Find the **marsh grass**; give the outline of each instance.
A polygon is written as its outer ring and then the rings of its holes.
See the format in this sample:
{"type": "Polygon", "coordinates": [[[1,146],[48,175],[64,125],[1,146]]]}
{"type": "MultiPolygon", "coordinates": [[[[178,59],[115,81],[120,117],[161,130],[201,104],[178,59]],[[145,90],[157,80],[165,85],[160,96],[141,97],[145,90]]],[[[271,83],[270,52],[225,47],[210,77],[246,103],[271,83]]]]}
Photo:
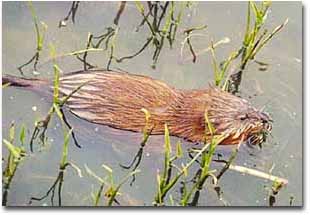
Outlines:
{"type": "MultiPolygon", "coordinates": [[[[181,205],[185,206],[189,204],[190,197],[194,194],[193,200],[190,204],[191,205],[197,205],[200,193],[208,176],[213,176],[214,178],[212,171],[209,170],[213,155],[216,149],[216,147],[219,143],[219,140],[223,140],[221,139],[223,138],[217,139],[214,135],[215,130],[214,127],[210,122],[208,118],[208,114],[206,110],[205,112],[205,126],[206,130],[205,132],[205,136],[207,136],[207,134],[211,134],[211,138],[209,146],[207,150],[202,152],[201,157],[200,168],[195,177],[196,181],[192,187],[189,192],[186,192],[186,189],[184,189],[182,198],[181,203],[181,205]]],[[[205,140],[205,145],[207,144],[207,140],[205,140]]]]}
{"type": "MultiPolygon", "coordinates": [[[[146,7],[141,2],[137,1],[135,3],[137,9],[143,18],[137,29],[137,31],[146,24],[150,33],[145,42],[139,50],[133,54],[122,57],[117,57],[115,53],[116,45],[116,40],[119,29],[119,21],[124,10],[125,10],[126,2],[122,1],[120,4],[112,25],[112,26],[106,28],[105,32],[100,35],[96,36],[90,33],[87,40],[86,49],[90,47],[98,48],[104,45],[104,51],[109,51],[109,56],[106,68],[110,70],[111,63],[114,61],[118,63],[134,58],[140,54],[148,47],[152,44],[154,49],[152,57],[152,68],[155,68],[165,41],[167,40],[171,49],[175,39],[178,27],[181,22],[182,15],[187,4],[187,2],[182,2],[178,14],[176,10],[175,2],[147,2],[146,7]]],[[[88,52],[85,52],[83,56],[77,56],[77,59],[83,62],[84,70],[96,67],[87,61],[88,52]]]]}
{"type": "MultiPolygon", "coordinates": [[[[139,55],[148,47],[152,45],[153,52],[152,59],[152,63],[151,67],[155,68],[166,41],[168,42],[170,48],[172,48],[176,38],[179,26],[181,24],[183,15],[186,8],[191,8],[191,2],[147,2],[146,5],[140,2],[135,2],[136,7],[138,12],[142,15],[143,19],[137,28],[137,32],[142,27],[147,26],[150,33],[142,47],[134,54],[122,57],[117,57],[115,53],[117,42],[117,36],[120,29],[119,22],[126,7],[126,1],[119,2],[119,7],[113,21],[113,25],[106,27],[102,34],[96,35],[89,33],[84,51],[82,50],[59,56],[58,57],[70,56],[74,55],[77,59],[83,63],[84,70],[87,70],[98,67],[97,65],[88,61],[89,52],[94,50],[106,53],[108,56],[108,61],[106,66],[106,70],[110,70],[110,67],[113,62],[121,63],[122,61],[131,59],[139,55]]],[[[37,71],[37,66],[41,50],[43,46],[44,36],[47,26],[45,25],[46,29],[40,30],[37,17],[31,3],[28,4],[32,12],[37,34],[37,52],[28,62],[21,66],[19,68],[21,72],[23,67],[28,65],[35,60],[34,66],[34,70],[37,71]]],[[[72,4],[67,16],[59,22],[59,27],[65,27],[68,20],[71,17],[73,23],[75,22],[76,14],[79,7],[79,1],[74,1],[72,4]]],[[[190,40],[192,31],[201,30],[205,28],[205,26],[200,27],[195,27],[187,29],[183,33],[187,35],[186,42],[194,58],[193,61],[196,61],[194,50],[190,40]]]]}
{"type": "Polygon", "coordinates": [[[145,42],[142,46],[143,47],[133,54],[128,56],[122,57],[116,60],[119,63],[126,59],[130,59],[136,57],[145,50],[148,46],[152,45],[153,50],[152,61],[151,67],[155,69],[161,52],[164,45],[166,40],[167,41],[171,49],[176,37],[176,33],[179,26],[181,22],[182,16],[186,7],[188,7],[188,2],[179,3],[179,11],[177,12],[176,6],[177,2],[147,2],[147,6],[138,1],[135,2],[137,9],[143,18],[140,24],[137,29],[138,32],[141,27],[143,27],[145,24],[150,33],[145,42]]]}
{"type": "Polygon", "coordinates": [[[27,66],[33,62],[33,66],[34,72],[37,72],[37,65],[39,61],[40,55],[43,48],[45,35],[46,32],[48,27],[44,22],[40,21],[39,20],[36,13],[32,3],[30,0],[28,3],[29,10],[30,9],[33,21],[35,27],[36,37],[36,50],[35,54],[31,57],[29,61],[18,67],[18,69],[23,76],[24,76],[23,69],[26,65],[27,66]]]}
{"type": "MultiPolygon", "coordinates": [[[[215,58],[215,52],[213,47],[211,51],[215,77],[215,85],[220,87],[225,90],[235,94],[239,91],[239,87],[241,83],[243,73],[247,66],[249,62],[253,61],[257,63],[257,62],[261,62],[255,59],[256,55],[261,51],[274,36],[282,30],[284,26],[289,22],[287,18],[283,23],[276,27],[268,34],[269,31],[267,29],[263,29],[265,23],[267,19],[268,11],[271,5],[271,1],[264,1],[257,3],[250,1],[248,1],[247,16],[245,31],[243,40],[242,45],[238,50],[231,53],[227,59],[218,64],[215,58]],[[240,57],[240,61],[237,67],[237,71],[230,71],[228,74],[228,69],[232,62],[240,57]]],[[[213,46],[211,43],[211,48],[213,46]]]]}
{"type": "MultiPolygon", "coordinates": [[[[177,144],[175,156],[171,156],[171,146],[168,126],[165,124],[165,148],[164,165],[164,169],[162,174],[157,174],[158,189],[155,196],[154,205],[159,206],[163,206],[165,203],[165,198],[169,190],[171,190],[182,176],[187,176],[189,168],[191,167],[193,163],[197,161],[200,156],[201,158],[201,164],[200,169],[197,175],[198,180],[196,182],[192,187],[188,193],[184,183],[183,190],[180,202],[180,206],[181,205],[185,206],[190,204],[189,202],[194,192],[196,192],[194,199],[194,203],[191,203],[192,204],[196,205],[197,201],[196,200],[199,195],[199,192],[202,188],[208,176],[213,176],[212,171],[209,171],[209,167],[212,160],[212,157],[219,142],[223,140],[224,136],[219,135],[215,136],[212,135],[211,141],[209,142],[206,141],[202,149],[198,150],[196,154],[186,165],[182,165],[181,168],[176,166],[173,162],[182,157],[183,157],[183,152],[180,141],[177,144]],[[173,168],[177,170],[177,174],[172,178],[172,172],[173,168]]],[[[209,133],[213,134],[214,129],[207,117],[206,119],[206,129],[212,129],[205,133],[209,133]]],[[[206,113],[205,117],[208,115],[206,113]]]]}
{"type": "MultiPolygon", "coordinates": [[[[68,161],[68,145],[70,141],[70,136],[72,136],[76,146],[81,147],[77,142],[73,132],[73,129],[66,119],[64,113],[62,109],[63,105],[67,102],[69,98],[86,84],[87,82],[80,85],[70,93],[64,97],[60,98],[59,87],[59,79],[61,70],[56,63],[55,60],[53,65],[54,71],[54,83],[53,98],[53,102],[46,117],[42,120],[36,122],[35,127],[30,142],[30,149],[33,153],[33,142],[40,132],[40,138],[43,144],[45,143],[47,137],[45,136],[50,121],[54,114],[60,119],[62,124],[64,135],[63,149],[61,158],[60,162],[58,175],[56,179],[52,185],[48,190],[44,196],[40,197],[31,197],[29,204],[32,204],[33,201],[41,201],[45,199],[51,194],[51,204],[53,207],[54,203],[55,192],[57,188],[58,198],[58,206],[62,206],[62,191],[64,180],[64,174],[67,167],[70,166],[75,170],[76,170],[79,176],[82,177],[80,168],[73,163],[68,161]],[[69,129],[69,131],[66,130],[69,129]]],[[[55,59],[56,53],[54,46],[50,43],[50,53],[51,57],[55,59]]]]}
{"type": "Polygon", "coordinates": [[[31,205],[34,201],[40,201],[44,200],[50,195],[51,206],[54,206],[54,200],[56,189],[57,189],[58,202],[58,206],[62,206],[62,192],[64,180],[65,172],[68,166],[72,167],[77,173],[79,177],[82,177],[81,171],[79,167],[73,163],[68,161],[68,147],[72,130],[72,129],[67,132],[65,132],[65,126],[64,129],[64,137],[63,148],[60,162],[59,167],[58,175],[57,175],[56,179],[52,185],[48,190],[44,196],[40,197],[31,197],[29,203],[27,204],[31,205]]]}
{"type": "Polygon", "coordinates": [[[126,183],[128,179],[134,175],[135,175],[141,171],[137,169],[136,169],[130,172],[125,176],[124,176],[117,185],[115,181],[113,174],[113,170],[108,166],[104,164],[102,164],[102,166],[105,170],[107,173],[106,177],[103,178],[94,173],[86,164],[85,166],[86,172],[91,176],[95,178],[100,184],[99,188],[96,192],[91,194],[94,204],[94,206],[98,206],[100,202],[100,197],[104,194],[103,196],[106,198],[106,206],[112,206],[113,203],[116,203],[118,205],[120,205],[119,201],[115,198],[122,193],[119,192],[122,185],[126,183]]]}
{"type": "MultiPolygon", "coordinates": [[[[117,12],[113,22],[113,25],[106,28],[105,27],[105,31],[101,34],[96,36],[93,34],[89,33],[87,40],[86,46],[86,50],[90,49],[91,48],[99,49],[99,47],[103,46],[103,51],[107,51],[109,52],[109,56],[106,68],[110,71],[110,66],[113,60],[117,58],[115,56],[116,40],[119,29],[119,21],[122,14],[125,9],[126,3],[126,1],[121,1],[117,12]]],[[[84,70],[89,70],[87,69],[95,68],[96,66],[88,62],[87,58],[88,54],[87,50],[83,55],[84,56],[76,55],[77,59],[83,63],[84,70]]]]}
{"type": "MultiPolygon", "coordinates": [[[[131,169],[132,167],[132,171],[135,171],[137,169],[141,162],[142,161],[143,153],[144,148],[151,134],[154,127],[155,126],[151,126],[149,120],[151,116],[150,112],[147,109],[143,108],[141,110],[145,115],[145,125],[143,129],[143,139],[140,144],[139,150],[138,151],[129,165],[124,165],[120,164],[121,167],[125,169],[131,169]]],[[[135,181],[135,174],[132,174],[133,179],[132,180],[130,183],[131,186],[135,181]]]]}
{"type": "Polygon", "coordinates": [[[87,83],[84,83],[80,85],[65,97],[60,98],[59,87],[59,82],[60,74],[61,70],[55,61],[56,53],[55,47],[50,43],[50,54],[54,61],[53,65],[54,73],[53,102],[46,117],[42,120],[35,123],[35,128],[30,141],[30,149],[33,153],[33,142],[39,132],[41,131],[40,138],[44,145],[45,138],[46,140],[45,134],[51,119],[55,113],[61,121],[64,134],[62,154],[59,167],[59,171],[55,181],[52,185],[48,190],[44,196],[40,197],[31,197],[29,203],[30,205],[34,201],[41,201],[45,199],[51,194],[51,205],[54,206],[54,202],[55,192],[57,188],[58,200],[58,206],[62,206],[62,191],[63,187],[65,170],[69,166],[76,170],[77,174],[82,177],[81,171],[78,166],[73,163],[68,161],[68,147],[70,140],[70,136],[72,136],[76,146],[80,147],[75,138],[73,131],[73,129],[66,119],[64,113],[62,109],[63,106],[71,96],[87,83]]]}
{"type": "Polygon", "coordinates": [[[182,148],[180,142],[177,143],[177,148],[176,152],[174,156],[171,156],[171,146],[169,132],[168,126],[169,125],[165,124],[165,136],[164,134],[165,139],[164,160],[164,167],[163,172],[161,175],[158,171],[157,176],[157,182],[158,188],[155,196],[154,203],[155,206],[163,206],[164,204],[164,200],[167,193],[176,183],[181,176],[186,173],[187,169],[180,170],[180,169],[173,164],[173,162],[177,159],[182,157],[183,153],[182,148]],[[171,178],[172,174],[172,168],[177,168],[180,172],[181,173],[173,178],[171,178]]]}
{"type": "MultiPolygon", "coordinates": [[[[35,127],[30,140],[30,149],[32,153],[33,151],[33,143],[38,136],[42,145],[45,145],[46,139],[46,132],[51,119],[55,112],[57,116],[58,116],[62,123],[66,125],[68,128],[72,130],[72,127],[66,118],[63,111],[63,107],[70,97],[88,83],[87,81],[86,81],[78,86],[71,92],[67,95],[61,98],[58,97],[60,97],[59,92],[59,79],[61,70],[58,65],[57,65],[55,60],[57,55],[56,56],[56,51],[54,46],[50,43],[50,54],[52,58],[54,61],[53,67],[54,71],[54,80],[53,101],[52,105],[50,108],[47,114],[44,118],[40,120],[35,122],[35,127]]],[[[81,148],[76,139],[74,132],[72,131],[71,134],[73,138],[74,142],[77,147],[81,148]]]]}
{"type": "Polygon", "coordinates": [[[13,179],[18,168],[22,163],[26,154],[27,156],[26,151],[24,147],[25,139],[25,126],[22,126],[19,135],[19,144],[17,145],[13,143],[16,142],[15,126],[14,123],[12,123],[9,130],[9,138],[8,140],[4,139],[2,140],[3,144],[7,149],[8,151],[8,155],[6,160],[6,165],[2,174],[3,191],[2,198],[2,204],[3,206],[7,206],[9,192],[13,179]]]}
{"type": "Polygon", "coordinates": [[[210,164],[211,166],[213,156],[216,150],[217,145],[225,138],[225,136],[219,135],[215,135],[215,131],[214,127],[209,120],[208,115],[207,109],[204,116],[205,118],[205,141],[204,145],[208,145],[208,149],[201,151],[201,158],[199,163],[200,167],[194,177],[194,182],[192,186],[189,190],[186,187],[186,183],[183,183],[182,195],[181,202],[180,202],[182,206],[189,206],[187,205],[193,206],[197,205],[199,200],[200,192],[203,188],[206,181],[210,175],[213,179],[214,183],[217,184],[217,180],[214,174],[214,170],[210,170],[210,164]],[[208,144],[207,140],[207,135],[211,135],[211,138],[208,144]],[[189,201],[192,199],[191,203],[189,201]]]}

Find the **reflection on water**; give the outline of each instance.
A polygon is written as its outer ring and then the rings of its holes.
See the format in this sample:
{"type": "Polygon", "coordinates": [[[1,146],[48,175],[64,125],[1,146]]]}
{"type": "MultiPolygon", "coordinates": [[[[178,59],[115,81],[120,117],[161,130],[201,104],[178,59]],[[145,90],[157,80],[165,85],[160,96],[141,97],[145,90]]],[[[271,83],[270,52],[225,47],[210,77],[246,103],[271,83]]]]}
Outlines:
{"type": "MultiPolygon", "coordinates": [[[[268,16],[267,27],[272,28],[280,24],[288,17],[290,22],[283,31],[257,56],[258,60],[269,64],[266,71],[261,71],[258,64],[250,64],[244,74],[241,90],[242,97],[249,99],[256,107],[263,107],[271,114],[274,121],[272,136],[261,150],[242,146],[235,164],[255,168],[288,179],[289,183],[278,195],[276,205],[288,205],[292,195],[294,198],[293,205],[302,205],[302,49],[301,4],[294,2],[274,2],[268,16]]],[[[68,113],[66,116],[75,129],[78,140],[82,146],[81,150],[70,143],[69,160],[83,169],[85,164],[100,176],[104,176],[103,163],[113,168],[116,180],[120,180],[128,172],[119,165],[129,164],[138,150],[142,135],[113,129],[100,125],[90,124],[68,113]]],[[[82,2],[77,13],[75,26],[69,22],[67,27],[58,29],[58,21],[67,14],[71,2],[35,2],[34,6],[40,19],[48,25],[46,40],[54,44],[58,53],[66,53],[76,50],[84,49],[88,32],[101,33],[106,26],[110,26],[119,5],[113,2],[109,3],[82,2]]],[[[209,46],[211,40],[215,41],[228,37],[231,42],[216,49],[217,59],[223,59],[241,43],[245,23],[246,3],[234,2],[230,3],[201,2],[193,4],[192,10],[184,14],[185,20],[181,26],[181,30],[191,26],[209,25],[204,35],[195,37],[192,41],[194,47],[201,50],[209,46]]],[[[112,64],[112,68],[118,68],[134,73],[147,75],[163,80],[173,86],[185,89],[206,87],[213,76],[210,54],[199,55],[195,65],[189,61],[180,61],[181,42],[185,38],[177,38],[173,49],[165,48],[162,52],[155,70],[151,69],[151,50],[146,50],[137,57],[119,64],[112,64]]],[[[30,155],[16,173],[8,200],[10,205],[26,205],[31,196],[42,196],[52,184],[57,175],[63,140],[61,122],[53,118],[48,132],[48,144],[42,148],[36,146],[36,153],[30,155]]],[[[25,3],[13,2],[4,2],[3,7],[3,73],[7,74],[20,75],[16,68],[32,56],[35,49],[35,40],[31,15],[25,3]]],[[[219,200],[215,191],[208,187],[201,195],[199,205],[223,205],[224,200],[230,205],[267,205],[267,195],[270,182],[250,176],[228,171],[220,183],[223,201],[219,200]]],[[[156,191],[156,173],[163,168],[163,136],[152,136],[144,149],[143,157],[139,167],[143,171],[137,177],[135,183],[131,186],[127,183],[121,188],[122,196],[118,199],[122,205],[151,205],[156,191]]],[[[7,137],[9,126],[13,119],[16,125],[25,124],[28,129],[26,133],[29,140],[33,127],[34,121],[46,115],[51,102],[32,92],[9,88],[3,91],[2,136],[7,137]]],[[[146,38],[148,32],[142,27],[138,33],[135,30],[141,19],[133,3],[129,3],[120,21],[120,30],[117,39],[116,55],[123,56],[136,52],[143,43],[142,38],[146,38]]],[[[63,205],[93,205],[90,193],[98,189],[98,182],[85,174],[83,178],[79,178],[74,170],[66,170],[63,191],[63,205]]],[[[82,64],[71,57],[64,57],[57,62],[64,72],[73,71],[82,68],[82,64]]],[[[103,68],[110,56],[96,53],[91,56],[90,60],[103,68]]],[[[53,70],[50,62],[38,66],[41,77],[51,77],[53,70]]],[[[228,156],[231,150],[226,147],[219,147],[219,153],[228,156]]],[[[48,47],[44,47],[41,59],[49,58],[48,47]]],[[[49,200],[42,202],[33,202],[34,205],[50,204],[49,200]]],[[[179,186],[171,192],[177,196],[179,186]]],[[[190,56],[190,51],[184,50],[184,56],[190,56]]],[[[190,144],[182,141],[184,149],[190,144]]],[[[172,143],[176,142],[178,138],[172,138],[172,143]]]]}

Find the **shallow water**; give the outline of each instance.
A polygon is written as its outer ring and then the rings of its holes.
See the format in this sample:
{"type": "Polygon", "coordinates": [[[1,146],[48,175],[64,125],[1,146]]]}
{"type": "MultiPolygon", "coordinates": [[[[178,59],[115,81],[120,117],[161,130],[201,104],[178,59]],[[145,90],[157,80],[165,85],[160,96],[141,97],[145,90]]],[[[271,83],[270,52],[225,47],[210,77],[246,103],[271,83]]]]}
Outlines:
{"type": "MultiPolygon", "coordinates": [[[[241,96],[249,100],[255,107],[264,107],[274,120],[272,135],[262,149],[242,146],[235,163],[268,172],[272,168],[272,174],[288,179],[289,184],[280,191],[276,198],[276,205],[289,205],[290,197],[294,197],[293,206],[302,205],[302,97],[302,11],[300,2],[274,2],[271,7],[266,26],[271,29],[280,24],[288,17],[289,22],[283,31],[268,44],[256,58],[269,64],[267,71],[260,71],[256,63],[250,63],[244,74],[241,89],[241,96]]],[[[128,171],[120,168],[119,164],[127,164],[133,159],[143,135],[113,129],[84,121],[67,112],[66,116],[75,129],[78,141],[82,146],[81,150],[71,142],[69,150],[69,159],[83,170],[83,177],[79,178],[73,169],[66,170],[62,199],[64,205],[92,205],[91,192],[99,188],[97,181],[85,173],[85,164],[100,176],[104,176],[103,163],[111,167],[116,181],[120,180],[128,171]]],[[[53,77],[52,62],[42,63],[49,58],[48,43],[54,43],[58,54],[84,49],[88,32],[99,33],[112,24],[119,3],[111,2],[98,3],[82,2],[79,7],[74,26],[69,20],[67,27],[58,29],[58,21],[66,16],[71,3],[67,2],[33,2],[38,17],[48,25],[45,44],[38,69],[41,77],[53,77]]],[[[175,87],[184,89],[201,88],[212,82],[213,76],[210,53],[199,55],[196,64],[191,63],[188,47],[184,48],[183,61],[180,56],[181,43],[184,37],[180,36],[175,43],[173,49],[165,48],[162,52],[155,70],[150,68],[152,51],[148,49],[137,57],[119,64],[113,63],[112,68],[125,70],[132,73],[143,74],[162,80],[175,87]]],[[[198,32],[204,36],[193,37],[192,44],[197,51],[209,47],[211,40],[217,41],[226,37],[230,38],[230,43],[222,45],[216,49],[216,55],[219,60],[227,57],[230,52],[240,46],[245,26],[247,4],[238,2],[201,2],[193,4],[192,9],[186,12],[180,29],[207,24],[207,30],[198,32]]],[[[31,196],[43,196],[57,175],[63,140],[61,122],[54,118],[48,130],[48,144],[44,147],[35,145],[35,153],[29,155],[19,168],[13,181],[8,200],[8,205],[26,205],[31,196]]],[[[33,55],[35,48],[35,36],[33,23],[29,10],[25,2],[3,2],[3,48],[2,52],[3,62],[2,70],[4,74],[20,75],[16,68],[27,61],[33,55]]],[[[122,186],[119,200],[122,205],[151,205],[156,191],[156,172],[163,169],[163,136],[152,136],[145,148],[143,159],[139,167],[141,171],[132,187],[127,183],[122,186]]],[[[8,129],[13,120],[18,128],[24,123],[27,128],[27,140],[30,139],[34,121],[46,115],[51,103],[41,96],[29,91],[11,88],[5,88],[2,92],[2,134],[5,139],[8,135],[8,129]]],[[[268,206],[267,197],[271,182],[251,176],[228,171],[220,182],[224,200],[228,205],[239,206],[268,206]]],[[[145,27],[135,32],[136,27],[141,19],[133,3],[128,4],[119,22],[121,29],[117,38],[115,53],[120,57],[133,53],[141,47],[148,33],[145,27]]],[[[199,205],[216,206],[224,205],[211,187],[202,191],[199,205]]],[[[64,72],[74,71],[82,68],[82,64],[72,57],[63,57],[56,62],[64,72]]],[[[91,55],[90,61],[104,68],[108,60],[108,54],[97,53],[91,55]]],[[[229,156],[230,147],[219,147],[219,152],[229,156]]],[[[33,203],[33,205],[50,205],[50,198],[43,201],[33,203]]],[[[178,198],[180,185],[170,193],[178,198]]],[[[189,143],[182,141],[183,148],[189,148],[189,143]]],[[[27,76],[33,72],[28,66],[27,76]]],[[[173,144],[179,139],[172,138],[173,144]]],[[[4,148],[3,157],[8,153],[4,148]]]]}

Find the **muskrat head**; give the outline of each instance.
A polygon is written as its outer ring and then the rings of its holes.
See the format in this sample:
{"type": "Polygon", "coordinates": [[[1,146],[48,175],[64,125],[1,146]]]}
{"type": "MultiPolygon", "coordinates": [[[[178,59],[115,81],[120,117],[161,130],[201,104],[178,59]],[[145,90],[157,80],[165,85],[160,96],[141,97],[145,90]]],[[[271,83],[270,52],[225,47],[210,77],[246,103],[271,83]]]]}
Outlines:
{"type": "Polygon", "coordinates": [[[267,135],[271,132],[272,126],[272,120],[270,116],[266,113],[260,111],[254,108],[255,107],[248,106],[248,110],[244,110],[244,113],[240,115],[235,116],[236,123],[240,125],[239,129],[235,130],[234,134],[235,135],[231,137],[237,137],[237,139],[235,140],[241,139],[243,134],[244,141],[249,145],[253,145],[260,144],[266,141],[266,139],[267,135]]]}
{"type": "Polygon", "coordinates": [[[218,89],[213,89],[211,94],[217,94],[210,96],[211,100],[210,105],[207,105],[208,116],[215,129],[216,134],[227,136],[220,144],[238,144],[242,140],[247,142],[248,144],[253,145],[260,144],[266,140],[267,135],[271,132],[272,126],[272,119],[268,114],[258,110],[252,106],[251,106],[249,102],[243,99],[226,92],[224,92],[218,89]]]}

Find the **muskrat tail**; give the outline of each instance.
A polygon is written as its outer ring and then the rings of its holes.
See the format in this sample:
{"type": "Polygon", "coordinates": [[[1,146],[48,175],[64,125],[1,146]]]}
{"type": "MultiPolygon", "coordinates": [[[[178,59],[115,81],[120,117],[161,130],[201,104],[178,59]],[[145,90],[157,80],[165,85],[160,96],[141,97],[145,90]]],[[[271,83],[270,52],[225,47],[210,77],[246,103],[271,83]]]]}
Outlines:
{"type": "Polygon", "coordinates": [[[7,85],[17,87],[22,87],[26,88],[37,89],[41,87],[39,86],[45,85],[49,82],[48,81],[44,79],[30,78],[26,78],[9,75],[4,75],[2,78],[2,86],[5,85],[7,85]]]}

